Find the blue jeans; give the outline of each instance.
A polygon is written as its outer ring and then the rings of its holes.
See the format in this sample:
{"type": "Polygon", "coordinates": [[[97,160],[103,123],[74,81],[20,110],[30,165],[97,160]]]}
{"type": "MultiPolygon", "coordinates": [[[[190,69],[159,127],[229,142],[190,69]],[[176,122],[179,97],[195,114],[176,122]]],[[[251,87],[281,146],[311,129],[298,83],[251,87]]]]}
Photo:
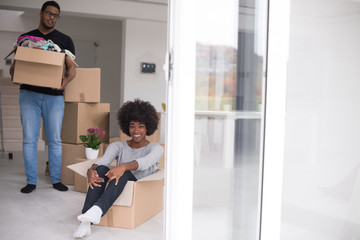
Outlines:
{"type": "Polygon", "coordinates": [[[63,116],[64,114],[64,98],[62,95],[58,96],[49,95],[21,89],[19,98],[20,110],[20,114],[23,131],[23,153],[25,169],[28,184],[36,184],[38,178],[37,169],[37,146],[39,135],[41,118],[42,116],[46,135],[48,145],[48,157],[51,183],[57,183],[61,181],[62,148],[61,136],[63,116]]]}
{"type": "Polygon", "coordinates": [[[106,185],[109,179],[105,175],[109,170],[109,168],[105,166],[101,165],[96,169],[100,178],[104,178],[104,183],[100,183],[101,187],[94,187],[94,189],[88,188],[88,190],[83,208],[81,213],[84,213],[94,205],[100,207],[102,211],[102,216],[104,216],[108,210],[113,204],[122,192],[128,180],[129,181],[138,181],[135,177],[130,171],[126,171],[120,178],[117,185],[115,185],[115,179],[109,182],[107,188],[106,185]]]}

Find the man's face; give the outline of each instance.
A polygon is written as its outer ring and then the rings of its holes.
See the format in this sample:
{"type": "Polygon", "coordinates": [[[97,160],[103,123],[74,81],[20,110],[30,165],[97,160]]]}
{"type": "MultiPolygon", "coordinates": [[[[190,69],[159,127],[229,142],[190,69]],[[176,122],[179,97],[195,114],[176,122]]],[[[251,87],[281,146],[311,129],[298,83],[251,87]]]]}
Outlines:
{"type": "Polygon", "coordinates": [[[60,12],[59,11],[56,7],[51,6],[47,6],[44,11],[40,11],[40,23],[44,28],[49,29],[53,29],[59,17],[60,12]]]}

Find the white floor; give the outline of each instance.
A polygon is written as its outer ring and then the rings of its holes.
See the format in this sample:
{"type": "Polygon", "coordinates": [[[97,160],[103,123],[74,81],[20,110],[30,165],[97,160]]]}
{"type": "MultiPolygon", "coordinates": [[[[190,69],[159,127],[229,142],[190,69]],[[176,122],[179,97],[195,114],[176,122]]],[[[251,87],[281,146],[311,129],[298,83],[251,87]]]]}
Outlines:
{"type": "MultiPolygon", "coordinates": [[[[45,176],[45,164],[47,157],[47,151],[39,152],[39,162],[38,171],[39,178],[36,190],[29,194],[20,193],[20,189],[26,185],[26,180],[23,163],[22,152],[13,152],[14,158],[10,160],[4,155],[0,160],[0,239],[13,240],[58,240],[73,239],[72,235],[79,223],[76,217],[80,212],[86,194],[73,191],[73,186],[69,186],[69,191],[65,192],[59,192],[53,188],[48,176],[45,176]]],[[[110,240],[114,239],[155,240],[159,240],[163,239],[163,211],[135,229],[125,229],[100,226],[92,226],[92,235],[83,239],[103,239],[110,240]]]]}

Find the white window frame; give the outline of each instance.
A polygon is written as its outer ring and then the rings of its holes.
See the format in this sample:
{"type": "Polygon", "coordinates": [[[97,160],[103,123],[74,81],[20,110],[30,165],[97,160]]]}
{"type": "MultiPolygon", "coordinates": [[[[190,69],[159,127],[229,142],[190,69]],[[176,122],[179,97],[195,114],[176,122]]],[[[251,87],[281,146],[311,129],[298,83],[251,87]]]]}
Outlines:
{"type": "MultiPolygon", "coordinates": [[[[171,59],[169,64],[165,64],[166,69],[170,64],[170,77],[168,81],[167,104],[167,118],[166,155],[167,163],[166,168],[165,201],[165,227],[164,240],[192,240],[192,218],[194,143],[195,81],[195,43],[194,34],[196,17],[193,0],[169,0],[169,25],[168,50],[171,59]]],[[[282,177],[284,154],[284,146],[286,99],[287,64],[288,58],[290,1],[269,1],[268,32],[267,77],[265,95],[265,123],[263,149],[263,177],[260,240],[280,240],[281,215],[282,177]]]]}
{"type": "Polygon", "coordinates": [[[195,52],[196,48],[194,34],[191,33],[196,30],[193,25],[194,17],[192,5],[192,0],[169,0],[169,15],[168,20],[169,24],[168,49],[170,60],[165,65],[165,72],[170,71],[170,77],[167,76],[168,80],[167,87],[167,122],[166,149],[166,157],[167,161],[166,166],[165,189],[165,228],[164,239],[171,240],[190,240],[192,236],[192,218],[193,196],[193,175],[194,153],[194,134],[195,90],[195,52]]]}

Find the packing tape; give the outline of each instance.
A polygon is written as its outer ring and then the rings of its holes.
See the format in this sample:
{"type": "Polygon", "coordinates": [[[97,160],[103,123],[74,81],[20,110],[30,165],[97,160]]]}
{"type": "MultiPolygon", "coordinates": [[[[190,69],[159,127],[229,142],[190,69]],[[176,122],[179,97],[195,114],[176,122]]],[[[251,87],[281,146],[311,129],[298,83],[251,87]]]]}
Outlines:
{"type": "Polygon", "coordinates": [[[85,102],[85,94],[83,93],[78,94],[80,95],[80,102],[85,102]]]}

